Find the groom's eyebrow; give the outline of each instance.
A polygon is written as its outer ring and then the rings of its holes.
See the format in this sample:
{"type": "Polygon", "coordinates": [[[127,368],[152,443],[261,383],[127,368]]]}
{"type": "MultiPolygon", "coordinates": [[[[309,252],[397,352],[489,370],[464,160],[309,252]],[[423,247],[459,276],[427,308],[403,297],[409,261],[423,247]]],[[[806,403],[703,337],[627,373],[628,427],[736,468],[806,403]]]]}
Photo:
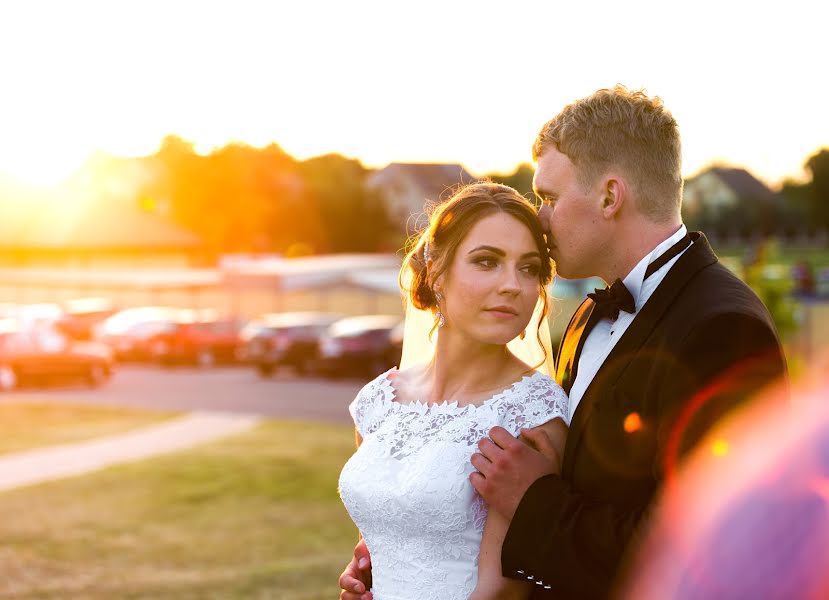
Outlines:
{"type": "MultiPolygon", "coordinates": [[[[469,251],[468,254],[472,254],[478,251],[487,251],[495,254],[502,257],[506,256],[506,252],[499,248],[493,246],[485,245],[480,246],[476,247],[469,251]]],[[[541,257],[540,253],[535,251],[522,254],[520,258],[541,257]]]]}

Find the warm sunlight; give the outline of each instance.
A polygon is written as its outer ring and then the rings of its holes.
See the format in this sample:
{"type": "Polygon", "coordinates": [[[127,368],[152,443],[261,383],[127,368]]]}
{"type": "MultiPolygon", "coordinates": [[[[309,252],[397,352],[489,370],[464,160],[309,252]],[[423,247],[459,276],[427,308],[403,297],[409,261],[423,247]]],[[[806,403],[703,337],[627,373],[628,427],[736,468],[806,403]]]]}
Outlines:
{"type": "Polygon", "coordinates": [[[829,121],[824,105],[828,83],[804,65],[821,54],[819,20],[806,18],[812,10],[807,2],[792,1],[772,15],[760,8],[700,3],[680,14],[668,14],[661,4],[642,1],[623,8],[611,2],[586,7],[515,2],[508,10],[499,5],[421,3],[416,7],[368,2],[358,7],[331,2],[284,5],[248,2],[127,4],[88,0],[70,3],[15,2],[0,7],[0,52],[16,58],[3,73],[3,88],[16,92],[5,97],[0,117],[0,170],[33,184],[52,185],[64,179],[95,150],[125,157],[152,153],[165,135],[175,132],[204,152],[235,139],[261,146],[274,141],[298,159],[335,151],[376,168],[392,161],[461,162],[473,172],[508,171],[529,158],[529,146],[539,126],[567,102],[620,81],[662,96],[679,121],[683,134],[686,176],[715,161],[748,167],[759,178],[772,183],[801,175],[803,162],[815,149],[829,143],[829,121]],[[751,31],[728,24],[743,20],[745,10],[751,11],[751,31]],[[728,37],[733,54],[709,40],[728,37]],[[580,30],[589,23],[589,37],[580,30]]]}
{"type": "Polygon", "coordinates": [[[0,155],[0,172],[17,180],[23,184],[44,190],[50,189],[63,183],[76,171],[80,168],[91,149],[69,148],[62,152],[27,153],[23,152],[11,155],[0,155]]]}

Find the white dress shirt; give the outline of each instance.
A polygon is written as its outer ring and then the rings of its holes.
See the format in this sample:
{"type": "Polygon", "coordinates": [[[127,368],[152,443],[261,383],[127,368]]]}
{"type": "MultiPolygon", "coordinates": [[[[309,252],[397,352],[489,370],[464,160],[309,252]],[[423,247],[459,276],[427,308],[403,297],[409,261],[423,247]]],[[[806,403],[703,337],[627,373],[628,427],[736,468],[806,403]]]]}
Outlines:
{"type": "Polygon", "coordinates": [[[621,311],[615,321],[603,319],[595,325],[586,338],[578,363],[576,377],[569,395],[569,422],[571,422],[580,401],[602,364],[661,282],[687,248],[656,271],[648,279],[644,278],[649,264],[682,239],[688,232],[683,224],[677,232],[658,245],[636,265],[624,279],[623,283],[633,297],[635,304],[635,310],[633,314],[621,311]]]}

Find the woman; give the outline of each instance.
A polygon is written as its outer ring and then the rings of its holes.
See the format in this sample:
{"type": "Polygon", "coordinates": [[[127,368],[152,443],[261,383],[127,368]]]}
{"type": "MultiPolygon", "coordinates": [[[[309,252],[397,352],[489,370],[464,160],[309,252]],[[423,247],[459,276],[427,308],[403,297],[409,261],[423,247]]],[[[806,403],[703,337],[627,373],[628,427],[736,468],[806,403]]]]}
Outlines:
{"type": "MultiPolygon", "coordinates": [[[[428,362],[385,372],[363,388],[349,407],[357,429],[358,450],[345,465],[340,478],[340,494],[372,554],[373,600],[522,598],[529,595],[530,584],[501,577],[500,551],[508,523],[493,511],[487,519],[487,509],[467,479],[474,469],[468,460],[495,424],[518,436],[522,429],[541,427],[561,454],[566,433],[567,398],[562,389],[547,376],[517,358],[506,346],[513,338],[522,337],[540,299],[546,312],[546,286],[552,278],[552,267],[533,205],[510,187],[483,182],[463,188],[434,212],[428,227],[404,262],[404,276],[409,269],[412,281],[407,291],[415,308],[433,310],[438,334],[433,356],[428,362]]],[[[540,328],[532,336],[540,342],[540,328]]]]}

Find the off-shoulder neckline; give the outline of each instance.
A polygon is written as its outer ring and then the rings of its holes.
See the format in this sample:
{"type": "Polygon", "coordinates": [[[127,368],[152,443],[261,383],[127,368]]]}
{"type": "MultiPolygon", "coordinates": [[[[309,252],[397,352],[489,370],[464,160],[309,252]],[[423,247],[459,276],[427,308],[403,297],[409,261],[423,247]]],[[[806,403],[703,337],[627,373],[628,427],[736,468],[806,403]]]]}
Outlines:
{"type": "Polygon", "coordinates": [[[456,401],[450,403],[445,400],[439,403],[430,403],[417,400],[404,403],[396,399],[397,391],[389,377],[390,373],[399,369],[393,367],[380,376],[380,381],[384,391],[383,398],[393,406],[412,409],[421,412],[425,412],[429,410],[478,410],[486,407],[509,395],[527,381],[540,377],[550,377],[539,371],[535,371],[531,374],[525,375],[500,391],[479,403],[472,403],[461,405],[456,401]]]}

